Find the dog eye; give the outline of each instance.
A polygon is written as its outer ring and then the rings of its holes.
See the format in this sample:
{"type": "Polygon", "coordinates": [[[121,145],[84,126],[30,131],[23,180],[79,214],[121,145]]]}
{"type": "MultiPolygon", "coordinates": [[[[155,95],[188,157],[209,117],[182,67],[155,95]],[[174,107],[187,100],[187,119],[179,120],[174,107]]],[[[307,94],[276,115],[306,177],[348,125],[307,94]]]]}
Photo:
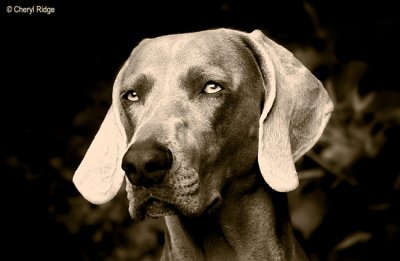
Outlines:
{"type": "Polygon", "coordinates": [[[218,84],[214,82],[208,82],[205,86],[203,90],[205,93],[210,94],[216,93],[222,90],[223,88],[218,84]]]}
{"type": "Polygon", "coordinates": [[[138,95],[136,91],[131,90],[129,91],[128,91],[123,94],[123,98],[133,102],[139,101],[139,99],[138,95]]]}

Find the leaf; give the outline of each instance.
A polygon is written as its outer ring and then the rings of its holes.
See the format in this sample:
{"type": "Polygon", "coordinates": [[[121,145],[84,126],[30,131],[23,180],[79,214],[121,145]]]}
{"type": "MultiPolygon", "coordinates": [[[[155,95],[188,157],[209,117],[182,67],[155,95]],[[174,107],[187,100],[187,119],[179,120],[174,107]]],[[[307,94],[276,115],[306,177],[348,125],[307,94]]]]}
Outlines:
{"type": "Polygon", "coordinates": [[[372,237],[372,233],[363,231],[358,231],[353,233],[352,233],[346,237],[333,248],[336,250],[342,250],[347,249],[357,244],[362,243],[369,241],[372,237]]]}

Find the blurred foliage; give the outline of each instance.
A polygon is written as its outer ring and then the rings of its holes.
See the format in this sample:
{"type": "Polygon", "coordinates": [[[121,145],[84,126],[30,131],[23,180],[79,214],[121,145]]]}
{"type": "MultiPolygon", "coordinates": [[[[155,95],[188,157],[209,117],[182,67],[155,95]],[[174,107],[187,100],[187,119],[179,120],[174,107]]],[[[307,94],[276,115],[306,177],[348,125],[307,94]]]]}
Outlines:
{"type": "MultiPolygon", "coordinates": [[[[5,115],[6,130],[1,171],[4,178],[2,204],[4,208],[2,233],[6,243],[2,249],[4,253],[11,253],[16,260],[25,255],[41,260],[100,260],[113,261],[136,260],[158,260],[163,242],[163,220],[151,218],[134,224],[129,217],[125,193],[122,189],[115,199],[101,206],[92,205],[82,198],[71,182],[73,174],[103,118],[110,103],[113,78],[135,42],[149,29],[151,35],[168,33],[174,30],[198,30],[199,26],[188,27],[196,19],[203,21],[206,27],[225,26],[248,30],[258,27],[289,49],[323,82],[335,104],[335,110],[326,129],[317,145],[297,163],[301,186],[289,194],[292,221],[298,238],[312,260],[358,260],[400,260],[400,213],[399,209],[400,169],[398,149],[400,145],[400,91],[398,81],[398,42],[393,38],[397,33],[396,9],[384,2],[361,3],[349,1],[311,1],[274,1],[269,9],[263,8],[259,2],[216,2],[207,7],[198,5],[199,11],[190,15],[182,13],[187,23],[173,23],[160,14],[166,23],[165,28],[158,24],[156,30],[146,23],[141,30],[128,31],[119,21],[112,23],[101,19],[105,11],[123,14],[123,24],[134,18],[128,8],[90,7],[83,10],[93,10],[93,21],[100,22],[98,26],[86,19],[86,12],[78,13],[79,25],[72,30],[62,27],[59,32],[50,31],[44,41],[30,36],[31,49],[22,41],[6,41],[7,50],[18,49],[8,61],[7,68],[18,68],[17,73],[6,73],[11,80],[8,97],[19,97],[19,103],[12,99],[3,111],[14,111],[15,106],[23,106],[24,112],[5,115]],[[47,50],[56,42],[54,34],[75,48],[70,54],[67,47],[55,55],[50,53],[38,55],[28,51],[47,50]],[[43,99],[45,90],[31,87],[32,83],[49,86],[60,85],[60,92],[51,90],[52,99],[43,99]],[[77,59],[69,70],[58,71],[59,59],[69,60],[77,59]],[[25,78],[19,76],[20,61],[14,57],[27,57],[25,78]],[[39,57],[47,62],[38,69],[35,62],[39,57]],[[95,42],[104,35],[113,39],[95,42]],[[41,102],[47,105],[42,109],[37,105],[41,102]],[[13,251],[16,245],[23,251],[13,251]],[[210,16],[203,17],[206,10],[210,16]],[[289,2],[293,8],[285,7],[289,2]]],[[[21,28],[12,32],[16,39],[24,39],[28,31],[21,28]]],[[[72,12],[72,7],[59,5],[56,10],[62,18],[64,9],[72,12]]],[[[37,32],[31,22],[24,25],[37,32]]]]}

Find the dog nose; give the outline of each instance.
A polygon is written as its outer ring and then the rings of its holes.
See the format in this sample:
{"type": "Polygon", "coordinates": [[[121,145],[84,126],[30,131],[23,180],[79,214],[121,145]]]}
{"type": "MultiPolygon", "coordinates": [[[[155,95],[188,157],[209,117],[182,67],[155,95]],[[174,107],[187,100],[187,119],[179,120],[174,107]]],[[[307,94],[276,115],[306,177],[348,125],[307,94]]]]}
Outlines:
{"type": "Polygon", "coordinates": [[[155,184],[161,183],[166,173],[172,167],[172,154],[170,150],[155,142],[147,140],[139,142],[133,143],[125,154],[122,160],[122,168],[129,180],[133,185],[140,186],[149,187],[155,184]]]}

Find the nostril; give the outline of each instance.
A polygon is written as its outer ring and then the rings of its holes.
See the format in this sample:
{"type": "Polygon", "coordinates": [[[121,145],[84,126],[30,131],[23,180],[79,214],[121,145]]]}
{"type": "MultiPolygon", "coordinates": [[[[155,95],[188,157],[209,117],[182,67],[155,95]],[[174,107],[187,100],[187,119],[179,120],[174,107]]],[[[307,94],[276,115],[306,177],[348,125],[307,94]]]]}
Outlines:
{"type": "Polygon", "coordinates": [[[167,154],[167,158],[168,166],[167,166],[169,170],[172,166],[173,160],[173,156],[171,150],[168,149],[167,154]]]}
{"type": "Polygon", "coordinates": [[[145,164],[145,168],[146,172],[155,172],[161,170],[165,169],[164,168],[163,164],[162,162],[152,161],[153,162],[149,162],[145,164]]]}
{"type": "Polygon", "coordinates": [[[160,153],[152,158],[151,160],[146,163],[145,164],[145,171],[149,173],[154,172],[166,170],[170,169],[172,165],[172,154],[170,150],[160,150],[160,153]]]}
{"type": "Polygon", "coordinates": [[[127,160],[126,159],[125,155],[122,161],[122,165],[121,166],[123,170],[127,173],[132,173],[136,172],[136,168],[135,168],[134,164],[133,164],[127,160]]]}

